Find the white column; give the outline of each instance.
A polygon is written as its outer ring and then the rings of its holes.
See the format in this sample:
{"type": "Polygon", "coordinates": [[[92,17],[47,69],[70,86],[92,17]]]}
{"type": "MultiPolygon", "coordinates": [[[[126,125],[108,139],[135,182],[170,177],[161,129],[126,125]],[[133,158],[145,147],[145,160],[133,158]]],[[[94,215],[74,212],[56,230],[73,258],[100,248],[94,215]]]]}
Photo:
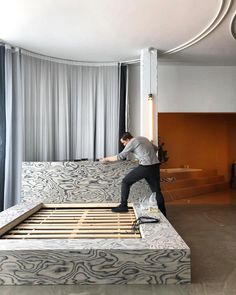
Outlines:
{"type": "Polygon", "coordinates": [[[152,140],[156,145],[158,142],[158,127],[157,98],[158,69],[157,68],[157,49],[151,48],[141,50],[140,71],[140,78],[141,84],[140,82],[141,87],[140,92],[141,97],[140,100],[141,103],[140,108],[140,135],[144,136],[152,140]],[[153,97],[149,100],[149,94],[153,97]]]}

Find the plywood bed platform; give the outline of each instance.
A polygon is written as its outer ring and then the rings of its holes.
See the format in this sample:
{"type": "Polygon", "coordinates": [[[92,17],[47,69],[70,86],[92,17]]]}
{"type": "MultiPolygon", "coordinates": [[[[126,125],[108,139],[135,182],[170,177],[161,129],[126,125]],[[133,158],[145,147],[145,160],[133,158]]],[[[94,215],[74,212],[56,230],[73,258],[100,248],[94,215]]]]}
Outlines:
{"type": "Polygon", "coordinates": [[[25,285],[78,284],[185,284],[191,282],[191,270],[190,249],[168,221],[162,214],[157,213],[161,223],[140,225],[140,231],[136,232],[132,231],[132,224],[135,219],[148,213],[142,211],[137,204],[129,204],[129,212],[119,214],[111,212],[111,207],[116,206],[116,203],[56,204],[30,203],[22,203],[0,213],[0,285],[25,285]]]}

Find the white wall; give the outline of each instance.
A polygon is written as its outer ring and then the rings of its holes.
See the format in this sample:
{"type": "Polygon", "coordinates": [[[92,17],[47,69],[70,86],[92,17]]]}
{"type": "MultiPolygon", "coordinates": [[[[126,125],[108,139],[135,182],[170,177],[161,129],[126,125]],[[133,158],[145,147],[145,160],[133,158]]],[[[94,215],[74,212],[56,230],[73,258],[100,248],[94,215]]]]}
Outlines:
{"type": "MultiPolygon", "coordinates": [[[[166,65],[159,65],[158,70],[158,112],[236,112],[236,66],[200,66],[166,65]]],[[[140,68],[138,64],[129,66],[129,86],[130,116],[129,131],[136,136],[140,134],[140,68]]]]}
{"type": "Polygon", "coordinates": [[[166,65],[159,65],[158,80],[158,112],[236,112],[236,66],[200,66],[166,65]]]}

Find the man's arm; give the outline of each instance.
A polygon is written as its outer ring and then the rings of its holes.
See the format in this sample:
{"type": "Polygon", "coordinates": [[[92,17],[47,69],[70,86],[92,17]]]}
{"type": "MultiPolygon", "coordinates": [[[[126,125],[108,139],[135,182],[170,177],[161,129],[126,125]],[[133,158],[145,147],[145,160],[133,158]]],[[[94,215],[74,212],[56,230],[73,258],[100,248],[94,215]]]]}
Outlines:
{"type": "Polygon", "coordinates": [[[134,138],[130,140],[123,150],[123,151],[118,154],[117,157],[118,160],[122,160],[126,159],[129,153],[133,152],[133,151],[135,147],[136,145],[137,147],[137,143],[135,139],[136,138],[134,138]]]}
{"type": "Polygon", "coordinates": [[[122,152],[117,155],[103,158],[99,160],[103,163],[114,162],[119,160],[123,160],[126,159],[127,155],[131,152],[133,151],[135,142],[134,139],[130,141],[125,147],[122,152]]]}

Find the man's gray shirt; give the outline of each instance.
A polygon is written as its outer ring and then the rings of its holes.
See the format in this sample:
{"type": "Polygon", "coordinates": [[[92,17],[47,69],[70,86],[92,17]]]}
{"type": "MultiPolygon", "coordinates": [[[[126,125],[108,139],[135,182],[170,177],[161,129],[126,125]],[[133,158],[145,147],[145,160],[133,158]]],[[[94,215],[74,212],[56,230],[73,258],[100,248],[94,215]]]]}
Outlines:
{"type": "Polygon", "coordinates": [[[159,163],[160,163],[156,154],[158,148],[150,142],[147,138],[143,137],[136,137],[131,139],[125,147],[123,151],[117,155],[118,160],[122,160],[126,159],[127,155],[131,153],[135,154],[139,160],[139,164],[144,166],[149,165],[153,165],[159,163]]]}

